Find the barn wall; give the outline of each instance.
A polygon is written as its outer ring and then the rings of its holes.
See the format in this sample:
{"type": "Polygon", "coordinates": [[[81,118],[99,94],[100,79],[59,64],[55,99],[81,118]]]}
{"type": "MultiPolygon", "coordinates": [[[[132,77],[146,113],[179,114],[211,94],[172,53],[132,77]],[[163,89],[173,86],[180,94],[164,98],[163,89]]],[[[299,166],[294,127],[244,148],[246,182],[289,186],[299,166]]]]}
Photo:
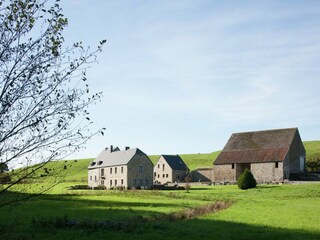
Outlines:
{"type": "MultiPolygon", "coordinates": [[[[297,174],[301,173],[300,168],[300,157],[304,157],[305,159],[306,153],[304,147],[299,134],[297,132],[290,147],[289,154],[290,163],[289,161],[290,167],[290,174],[297,174]]],[[[304,172],[303,170],[302,172],[304,172]]]]}
{"type": "Polygon", "coordinates": [[[226,164],[222,165],[214,165],[213,172],[214,170],[214,181],[217,182],[231,182],[236,181],[236,173],[235,169],[232,169],[232,164],[226,164]]]}
{"type": "Polygon", "coordinates": [[[202,169],[197,169],[191,172],[192,180],[194,182],[212,182],[214,179],[214,172],[213,168],[204,168],[202,169]]]}
{"type": "Polygon", "coordinates": [[[283,164],[282,162],[278,162],[278,166],[276,169],[276,163],[274,162],[271,162],[267,163],[252,163],[251,166],[251,171],[255,178],[257,182],[263,182],[278,181],[282,181],[284,177],[283,174],[284,170],[283,169],[283,164]]]}

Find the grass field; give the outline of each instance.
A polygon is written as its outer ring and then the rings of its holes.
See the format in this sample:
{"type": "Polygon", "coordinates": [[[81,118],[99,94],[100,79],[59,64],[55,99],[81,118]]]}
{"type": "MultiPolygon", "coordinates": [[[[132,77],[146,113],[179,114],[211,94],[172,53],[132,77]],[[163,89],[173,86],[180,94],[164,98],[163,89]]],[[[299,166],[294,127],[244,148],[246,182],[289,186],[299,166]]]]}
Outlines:
{"type": "Polygon", "coordinates": [[[235,186],[206,186],[191,189],[189,193],[185,191],[115,191],[67,190],[68,186],[76,183],[64,183],[55,187],[51,193],[14,206],[0,208],[0,239],[96,239],[100,238],[113,239],[182,239],[316,239],[320,238],[319,216],[320,212],[320,184],[282,185],[271,185],[259,186],[255,189],[247,190],[240,190],[235,186]],[[230,200],[234,202],[232,206],[217,213],[209,214],[186,220],[171,221],[163,220],[154,220],[146,221],[147,217],[175,212],[184,209],[208,204],[219,200],[230,200]],[[123,230],[96,228],[89,224],[108,220],[115,221],[120,224],[126,224],[123,230]],[[50,224],[65,216],[72,221],[80,221],[84,224],[78,228],[66,227],[62,224],[50,224]]]}

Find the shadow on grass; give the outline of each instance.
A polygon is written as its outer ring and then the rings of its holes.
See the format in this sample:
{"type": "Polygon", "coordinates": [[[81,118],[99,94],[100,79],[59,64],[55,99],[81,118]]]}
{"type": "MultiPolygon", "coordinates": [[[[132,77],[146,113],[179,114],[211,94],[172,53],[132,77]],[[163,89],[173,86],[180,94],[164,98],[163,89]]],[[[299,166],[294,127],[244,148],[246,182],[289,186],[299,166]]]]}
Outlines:
{"type": "Polygon", "coordinates": [[[215,220],[213,216],[171,222],[166,220],[154,221],[141,221],[135,216],[150,216],[159,214],[159,211],[155,211],[156,207],[169,208],[181,207],[181,203],[174,201],[171,203],[155,202],[151,203],[145,202],[132,202],[129,200],[124,202],[81,199],[68,196],[53,196],[47,195],[35,199],[22,204],[17,208],[11,208],[10,213],[0,208],[0,239],[72,239],[76,238],[77,240],[86,239],[153,239],[190,239],[194,240],[201,239],[308,239],[320,239],[320,233],[301,230],[299,229],[290,229],[278,228],[215,220]],[[59,228],[52,226],[47,227],[32,224],[34,219],[62,217],[66,214],[69,219],[76,220],[87,219],[91,221],[108,221],[114,219],[125,219],[130,223],[128,228],[119,228],[122,230],[87,229],[85,225],[81,228],[76,228],[63,227],[59,228]],[[132,226],[129,221],[136,221],[132,226]]]}

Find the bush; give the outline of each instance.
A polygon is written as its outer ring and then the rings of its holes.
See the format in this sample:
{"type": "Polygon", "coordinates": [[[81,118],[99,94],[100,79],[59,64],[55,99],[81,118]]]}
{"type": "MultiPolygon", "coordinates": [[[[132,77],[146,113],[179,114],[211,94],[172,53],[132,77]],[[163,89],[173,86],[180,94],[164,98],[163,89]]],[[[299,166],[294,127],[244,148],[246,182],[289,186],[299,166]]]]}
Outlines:
{"type": "Polygon", "coordinates": [[[11,177],[9,173],[3,172],[4,173],[0,173],[0,184],[7,184],[11,182],[11,177]]]}
{"type": "Polygon", "coordinates": [[[250,170],[246,169],[245,170],[239,177],[237,181],[238,186],[240,189],[244,189],[255,188],[257,183],[253,175],[250,170]]]}

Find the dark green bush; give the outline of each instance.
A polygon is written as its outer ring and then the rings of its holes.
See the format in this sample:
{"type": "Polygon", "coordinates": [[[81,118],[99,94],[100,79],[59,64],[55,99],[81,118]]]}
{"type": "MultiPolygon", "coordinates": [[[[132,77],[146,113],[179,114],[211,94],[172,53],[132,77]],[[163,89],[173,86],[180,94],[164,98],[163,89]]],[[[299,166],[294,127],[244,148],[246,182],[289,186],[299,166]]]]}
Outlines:
{"type": "Polygon", "coordinates": [[[9,173],[3,172],[4,173],[0,173],[0,184],[7,184],[11,182],[11,177],[9,173]]]}
{"type": "Polygon", "coordinates": [[[244,189],[255,188],[257,183],[253,175],[250,170],[246,169],[245,170],[239,177],[237,181],[238,186],[240,189],[244,189]]]}

